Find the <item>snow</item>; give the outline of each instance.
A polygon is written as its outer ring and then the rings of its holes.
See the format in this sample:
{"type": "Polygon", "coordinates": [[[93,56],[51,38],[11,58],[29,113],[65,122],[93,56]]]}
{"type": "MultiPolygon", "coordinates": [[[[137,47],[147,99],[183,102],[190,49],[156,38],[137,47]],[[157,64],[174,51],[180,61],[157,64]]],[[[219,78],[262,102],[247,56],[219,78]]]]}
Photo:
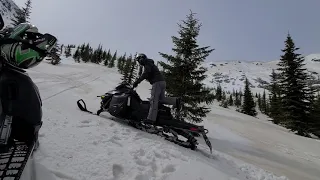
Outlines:
{"type": "MultiPolygon", "coordinates": [[[[278,68],[277,64],[279,60],[264,62],[257,62],[235,61],[221,62],[217,61],[213,61],[204,65],[209,69],[207,73],[208,77],[206,81],[207,84],[212,87],[216,87],[219,83],[219,80],[221,86],[223,90],[231,92],[234,90],[244,90],[244,78],[247,77],[249,81],[253,86],[252,91],[254,93],[263,93],[264,89],[261,85],[257,79],[260,78],[264,81],[270,82],[270,76],[272,72],[272,68],[276,70],[278,68]],[[215,64],[215,66],[211,66],[211,64],[215,64]]],[[[320,61],[313,61],[313,59],[320,59],[320,54],[312,54],[305,56],[305,67],[310,73],[314,72],[319,74],[312,74],[317,80],[320,73],[320,61]]]]}
{"type": "MultiPolygon", "coordinates": [[[[320,142],[315,140],[307,139],[293,135],[282,128],[268,122],[262,117],[258,119],[227,109],[220,107],[215,103],[212,107],[212,111],[203,123],[209,131],[208,136],[213,144],[213,155],[200,137],[197,151],[190,150],[169,142],[158,136],[142,132],[114,119],[107,113],[102,113],[100,117],[81,112],[76,105],[76,101],[81,98],[85,100],[88,108],[95,111],[99,106],[99,99],[95,96],[100,95],[113,88],[120,82],[120,76],[116,69],[112,69],[99,65],[88,63],[75,64],[72,59],[63,59],[62,64],[54,66],[44,62],[27,72],[38,86],[43,100],[43,126],[40,131],[40,146],[34,155],[34,166],[29,165],[26,171],[33,170],[38,173],[37,179],[48,179],[52,177],[58,180],[125,180],[129,179],[136,180],[160,180],[164,179],[171,180],[210,180],[214,179],[225,180],[284,180],[288,177],[294,180],[307,179],[318,179],[320,170],[320,142]]],[[[146,82],[142,82],[137,89],[143,99],[149,98],[150,85],[146,82]]]]}

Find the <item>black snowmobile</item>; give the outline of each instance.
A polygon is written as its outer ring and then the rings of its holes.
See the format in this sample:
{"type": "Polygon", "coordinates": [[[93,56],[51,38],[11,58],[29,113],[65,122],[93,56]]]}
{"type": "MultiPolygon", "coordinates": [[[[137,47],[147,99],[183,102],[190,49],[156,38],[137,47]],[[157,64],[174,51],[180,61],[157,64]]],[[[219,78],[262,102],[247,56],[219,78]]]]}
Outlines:
{"type": "MultiPolygon", "coordinates": [[[[38,133],[42,125],[42,103],[38,88],[26,72],[26,71],[13,65],[1,54],[0,57],[0,179],[6,179],[19,180],[27,162],[39,145],[38,137],[38,133]]],[[[10,39],[6,37],[7,32],[1,31],[0,46],[7,44],[11,44],[19,42],[32,49],[39,51],[37,47],[30,44],[22,40],[10,39]]],[[[0,14],[0,30],[4,28],[4,23],[0,14]]],[[[52,42],[56,42],[55,38],[53,37],[52,42]]]]}
{"type": "Polygon", "coordinates": [[[155,126],[142,123],[141,121],[147,117],[150,105],[149,101],[143,101],[134,89],[127,83],[123,82],[114,89],[108,92],[101,96],[96,96],[101,98],[100,109],[95,113],[87,110],[85,102],[81,99],[77,101],[78,107],[83,111],[98,115],[103,112],[109,112],[113,116],[128,121],[128,124],[138,129],[165,137],[165,139],[180,145],[181,146],[195,150],[198,144],[196,137],[202,135],[206,143],[209,147],[212,154],[212,147],[210,142],[207,136],[208,130],[203,127],[204,126],[199,126],[179,120],[173,117],[171,108],[161,102],[159,102],[158,114],[157,119],[155,126]],[[184,141],[178,138],[182,135],[186,140],[184,141]],[[172,134],[171,136],[167,134],[172,134]]]}

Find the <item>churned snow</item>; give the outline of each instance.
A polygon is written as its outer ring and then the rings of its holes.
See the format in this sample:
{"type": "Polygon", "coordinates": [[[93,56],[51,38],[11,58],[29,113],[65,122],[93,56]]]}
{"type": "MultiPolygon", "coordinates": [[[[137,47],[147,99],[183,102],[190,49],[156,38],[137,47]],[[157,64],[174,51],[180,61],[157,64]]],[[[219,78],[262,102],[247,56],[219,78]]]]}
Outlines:
{"type": "MultiPolygon", "coordinates": [[[[212,105],[212,111],[203,123],[209,131],[208,135],[213,145],[213,155],[200,137],[199,139],[200,144],[195,151],[181,147],[158,136],[142,132],[116,120],[107,113],[102,113],[100,117],[87,114],[79,110],[76,104],[77,100],[82,98],[86,101],[88,109],[95,111],[99,108],[99,99],[95,96],[100,95],[113,88],[120,82],[120,76],[116,69],[112,69],[99,65],[82,63],[78,64],[74,63],[72,59],[63,59],[60,65],[54,66],[45,62],[27,71],[38,86],[43,100],[43,126],[40,131],[40,147],[35,153],[34,166],[28,165],[38,173],[38,179],[48,179],[52,177],[58,180],[162,180],[255,180],[285,180],[287,176],[292,180],[316,180],[320,175],[320,141],[308,139],[291,134],[284,129],[266,121],[265,117],[254,118],[234,111],[220,107],[216,104],[212,105]]],[[[138,88],[138,92],[145,100],[149,95],[150,85],[146,82],[142,82],[138,88]]]]}

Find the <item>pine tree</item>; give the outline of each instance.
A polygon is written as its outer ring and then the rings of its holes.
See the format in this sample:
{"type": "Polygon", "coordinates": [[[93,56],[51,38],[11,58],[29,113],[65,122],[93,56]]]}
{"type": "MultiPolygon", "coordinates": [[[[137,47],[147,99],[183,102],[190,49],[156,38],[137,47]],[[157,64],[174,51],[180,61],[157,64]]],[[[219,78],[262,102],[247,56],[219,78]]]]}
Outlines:
{"type": "Polygon", "coordinates": [[[117,58],[117,51],[115,51],[114,55],[112,57],[109,62],[108,67],[111,68],[115,67],[115,61],[117,58]]]}
{"type": "Polygon", "coordinates": [[[102,46],[103,45],[99,44],[97,49],[95,51],[95,61],[94,59],[95,63],[100,64],[101,63],[103,59],[102,60],[103,56],[103,53],[102,46]]]}
{"type": "Polygon", "coordinates": [[[284,122],[286,127],[292,131],[296,131],[297,134],[305,136],[308,136],[308,125],[310,120],[308,117],[311,109],[312,93],[306,82],[308,80],[308,76],[306,70],[303,66],[304,58],[299,54],[294,51],[300,50],[295,45],[293,40],[289,33],[285,42],[285,48],[281,51],[285,53],[281,57],[280,61],[278,64],[280,73],[280,77],[279,82],[281,90],[281,104],[283,108],[284,112],[284,122]]]}
{"type": "MultiPolygon", "coordinates": [[[[132,59],[131,61],[129,74],[128,78],[128,82],[129,84],[133,84],[133,83],[137,76],[136,75],[137,63],[136,59],[132,59]]],[[[130,54],[131,58],[132,58],[132,57],[130,54]]]]}
{"type": "Polygon", "coordinates": [[[216,92],[215,97],[216,98],[218,102],[221,101],[222,97],[222,89],[220,84],[218,84],[216,92]]]}
{"type": "Polygon", "coordinates": [[[20,24],[20,23],[24,23],[29,22],[28,20],[30,19],[31,7],[31,0],[27,0],[25,4],[25,5],[26,6],[21,9],[16,9],[16,14],[14,14],[13,18],[11,18],[12,23],[11,23],[14,27],[20,24]]]}
{"type": "Polygon", "coordinates": [[[209,46],[201,47],[197,44],[197,38],[199,34],[201,25],[198,19],[195,18],[192,11],[183,22],[182,20],[182,24],[178,24],[180,29],[179,29],[178,33],[181,37],[172,36],[172,40],[174,44],[174,48],[171,49],[175,52],[175,55],[160,53],[163,58],[167,59],[168,63],[163,62],[159,62],[163,68],[163,72],[167,83],[167,91],[168,95],[180,97],[182,98],[184,102],[181,109],[180,116],[181,119],[186,119],[195,122],[201,122],[203,117],[205,117],[208,112],[210,112],[210,108],[208,108],[202,103],[211,103],[214,99],[214,94],[211,93],[212,89],[205,87],[203,81],[206,77],[205,72],[206,74],[207,69],[200,66],[214,49],[209,49],[209,46]]]}
{"type": "Polygon", "coordinates": [[[128,80],[129,76],[132,62],[132,56],[130,55],[129,57],[125,59],[124,64],[123,71],[123,75],[121,80],[126,82],[129,83],[129,78],[128,80]]]}
{"type": "Polygon", "coordinates": [[[267,114],[267,103],[265,90],[264,90],[261,101],[261,112],[265,114],[267,114]]]}
{"type": "Polygon", "coordinates": [[[65,48],[64,54],[65,52],[65,57],[67,58],[71,56],[72,56],[71,51],[71,46],[69,45],[68,44],[65,48]]]}
{"type": "Polygon", "coordinates": [[[234,103],[231,93],[229,97],[229,103],[228,101],[229,106],[233,106],[234,104],[234,103]]]}
{"type": "Polygon", "coordinates": [[[271,84],[271,89],[270,102],[269,100],[270,106],[270,116],[272,119],[273,123],[277,124],[281,123],[281,119],[283,116],[281,108],[282,108],[280,98],[280,90],[278,84],[278,75],[276,74],[274,68],[272,71],[272,74],[270,75],[271,79],[270,86],[271,84]]]}
{"type": "Polygon", "coordinates": [[[81,59],[82,61],[83,59],[84,53],[86,45],[85,44],[85,43],[81,45],[80,48],[79,54],[81,59]]]}
{"type": "Polygon", "coordinates": [[[103,50],[101,58],[101,61],[103,61],[103,65],[105,65],[104,62],[105,64],[105,60],[107,56],[107,52],[104,50],[103,50]]]}
{"type": "Polygon", "coordinates": [[[252,94],[249,86],[250,84],[247,78],[246,78],[245,82],[244,99],[243,105],[241,111],[242,113],[252,116],[256,116],[257,114],[256,110],[255,109],[255,104],[253,99],[253,95],[252,94]]]}
{"type": "Polygon", "coordinates": [[[80,63],[80,50],[79,49],[81,48],[78,47],[75,52],[73,56],[73,58],[75,61],[76,62],[80,63]]]}
{"type": "Polygon", "coordinates": [[[262,111],[262,106],[261,95],[259,92],[258,96],[258,100],[257,101],[259,102],[257,102],[259,110],[262,111]]]}
{"type": "Polygon", "coordinates": [[[123,74],[125,64],[127,57],[125,56],[127,56],[125,52],[124,55],[119,58],[117,64],[118,69],[121,74],[123,74]]]}
{"type": "Polygon", "coordinates": [[[89,62],[91,57],[90,58],[91,54],[91,46],[90,48],[89,43],[87,43],[87,44],[84,48],[83,53],[81,55],[82,60],[86,63],[89,62]]]}
{"type": "Polygon", "coordinates": [[[235,95],[235,103],[234,103],[236,107],[242,106],[240,105],[242,104],[241,101],[240,96],[238,92],[236,90],[235,95]]]}
{"type": "Polygon", "coordinates": [[[112,56],[110,50],[111,49],[109,49],[104,60],[104,66],[108,66],[110,61],[111,61],[112,56]]]}
{"type": "Polygon", "coordinates": [[[226,100],[226,95],[225,91],[222,91],[222,95],[221,99],[224,100],[226,100]]]}
{"type": "Polygon", "coordinates": [[[315,102],[314,100],[311,116],[311,122],[309,127],[309,131],[313,134],[320,138],[320,97],[319,93],[315,102]]]}

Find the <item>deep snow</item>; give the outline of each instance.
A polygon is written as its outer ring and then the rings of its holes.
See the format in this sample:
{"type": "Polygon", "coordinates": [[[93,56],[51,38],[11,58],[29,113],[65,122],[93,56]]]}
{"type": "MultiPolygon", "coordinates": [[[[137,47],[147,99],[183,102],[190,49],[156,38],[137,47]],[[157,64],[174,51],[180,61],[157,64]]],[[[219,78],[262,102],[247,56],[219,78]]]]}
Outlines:
{"type": "MultiPolygon", "coordinates": [[[[229,180],[238,180],[257,179],[261,180],[286,179],[284,175],[293,179],[315,179],[320,176],[320,145],[319,141],[299,137],[289,133],[284,129],[270,123],[263,117],[257,119],[214,105],[212,111],[204,122],[205,126],[209,131],[208,135],[213,144],[213,156],[209,151],[203,140],[199,139],[200,144],[197,152],[184,148],[169,142],[158,136],[149,134],[138,130],[112,119],[108,113],[104,113],[99,117],[81,112],[76,105],[76,101],[81,98],[85,100],[89,109],[97,110],[99,106],[99,100],[96,96],[102,94],[111,89],[119,82],[120,77],[117,70],[94,64],[75,63],[70,59],[64,59],[60,65],[54,66],[45,62],[27,71],[38,86],[43,100],[43,126],[40,132],[40,147],[35,154],[36,170],[38,172],[45,167],[56,179],[86,180],[129,179],[138,180],[157,179],[210,180],[214,179],[229,180]],[[272,171],[277,175],[261,169],[262,168],[272,171]]],[[[148,98],[150,85],[143,81],[137,89],[143,99],[148,98]]],[[[49,179],[43,176],[39,179],[49,179]]]]}

